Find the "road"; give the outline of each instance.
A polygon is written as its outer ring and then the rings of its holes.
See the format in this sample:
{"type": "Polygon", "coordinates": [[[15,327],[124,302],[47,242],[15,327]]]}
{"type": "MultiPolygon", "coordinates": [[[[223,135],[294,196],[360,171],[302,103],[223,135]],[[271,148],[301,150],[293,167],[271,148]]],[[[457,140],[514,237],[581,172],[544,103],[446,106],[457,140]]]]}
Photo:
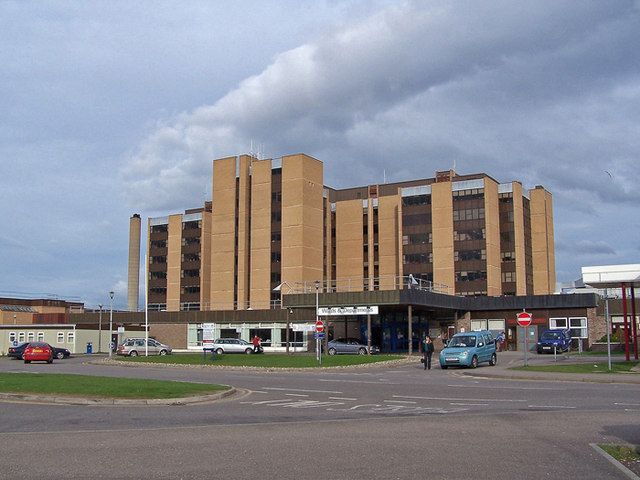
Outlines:
{"type": "Polygon", "coordinates": [[[317,478],[479,478],[506,479],[569,475],[584,478],[626,478],[590,447],[589,443],[640,443],[640,385],[525,381],[467,377],[458,371],[434,369],[424,372],[418,363],[406,366],[309,372],[271,372],[186,368],[140,368],[86,364],[82,357],[50,365],[29,364],[0,358],[0,371],[36,371],[180,380],[234,385],[241,393],[229,399],[209,404],[185,406],[111,406],[87,407],[17,403],[2,403],[0,417],[0,479],[28,471],[41,478],[54,478],[53,472],[64,472],[66,478],[124,478],[151,476],[158,478],[317,478]]]}

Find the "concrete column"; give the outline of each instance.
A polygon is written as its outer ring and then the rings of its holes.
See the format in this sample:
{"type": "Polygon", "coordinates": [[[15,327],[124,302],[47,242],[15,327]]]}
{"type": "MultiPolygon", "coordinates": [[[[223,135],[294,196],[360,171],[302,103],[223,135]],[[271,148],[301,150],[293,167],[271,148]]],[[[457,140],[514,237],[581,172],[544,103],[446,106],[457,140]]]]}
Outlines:
{"type": "Polygon", "coordinates": [[[140,214],[133,214],[130,220],[129,245],[128,270],[128,282],[127,301],[128,311],[138,311],[139,301],[139,280],[140,258],[141,221],[140,214]]]}

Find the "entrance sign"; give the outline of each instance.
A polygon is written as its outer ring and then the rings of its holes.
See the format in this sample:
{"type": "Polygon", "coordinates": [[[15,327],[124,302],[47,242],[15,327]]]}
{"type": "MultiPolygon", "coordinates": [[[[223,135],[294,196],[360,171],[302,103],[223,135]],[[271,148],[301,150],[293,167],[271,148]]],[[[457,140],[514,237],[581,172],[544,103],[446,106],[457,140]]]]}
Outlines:
{"type": "Polygon", "coordinates": [[[322,320],[318,320],[315,325],[315,329],[317,333],[321,333],[324,332],[324,324],[322,320]]]}
{"type": "Polygon", "coordinates": [[[203,335],[202,337],[203,347],[208,347],[214,343],[214,330],[215,324],[211,323],[203,323],[202,326],[203,335]]]}
{"type": "Polygon", "coordinates": [[[315,324],[291,324],[291,327],[292,331],[296,332],[300,331],[301,332],[315,332],[315,324]]]}
{"type": "Polygon", "coordinates": [[[519,326],[523,327],[527,327],[531,324],[532,320],[532,316],[529,312],[523,311],[517,315],[517,322],[519,326]]]}
{"type": "Polygon", "coordinates": [[[318,316],[331,316],[354,315],[378,315],[378,306],[340,306],[338,307],[322,307],[318,308],[318,316]]]}

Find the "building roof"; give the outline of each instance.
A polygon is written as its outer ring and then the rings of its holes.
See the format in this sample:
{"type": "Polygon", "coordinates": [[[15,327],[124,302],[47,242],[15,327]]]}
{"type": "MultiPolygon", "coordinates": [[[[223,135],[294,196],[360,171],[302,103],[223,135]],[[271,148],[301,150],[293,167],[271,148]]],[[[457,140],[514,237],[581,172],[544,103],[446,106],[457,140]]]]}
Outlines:
{"type": "Polygon", "coordinates": [[[585,284],[597,288],[620,288],[622,283],[625,283],[627,287],[634,286],[640,286],[640,264],[628,264],[624,265],[616,265],[592,266],[582,267],[582,279],[585,284]]]}

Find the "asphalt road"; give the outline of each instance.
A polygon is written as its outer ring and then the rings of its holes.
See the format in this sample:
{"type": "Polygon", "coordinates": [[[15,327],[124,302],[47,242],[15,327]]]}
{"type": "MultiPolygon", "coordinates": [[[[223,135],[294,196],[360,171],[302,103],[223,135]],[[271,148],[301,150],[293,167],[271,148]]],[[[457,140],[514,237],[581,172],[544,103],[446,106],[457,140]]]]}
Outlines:
{"type": "MultiPolygon", "coordinates": [[[[472,378],[451,370],[422,371],[420,363],[399,367],[338,370],[319,372],[266,372],[191,368],[177,369],[87,365],[82,357],[45,365],[0,359],[0,371],[36,371],[182,380],[235,385],[243,393],[216,403],[186,406],[76,406],[5,403],[0,405],[0,478],[12,478],[19,474],[42,478],[91,478],[215,478],[381,478],[487,478],[498,479],[578,476],[584,479],[626,478],[588,445],[592,443],[640,443],[640,385],[525,381],[472,378]]],[[[477,368],[478,375],[492,366],[477,368]]]]}

